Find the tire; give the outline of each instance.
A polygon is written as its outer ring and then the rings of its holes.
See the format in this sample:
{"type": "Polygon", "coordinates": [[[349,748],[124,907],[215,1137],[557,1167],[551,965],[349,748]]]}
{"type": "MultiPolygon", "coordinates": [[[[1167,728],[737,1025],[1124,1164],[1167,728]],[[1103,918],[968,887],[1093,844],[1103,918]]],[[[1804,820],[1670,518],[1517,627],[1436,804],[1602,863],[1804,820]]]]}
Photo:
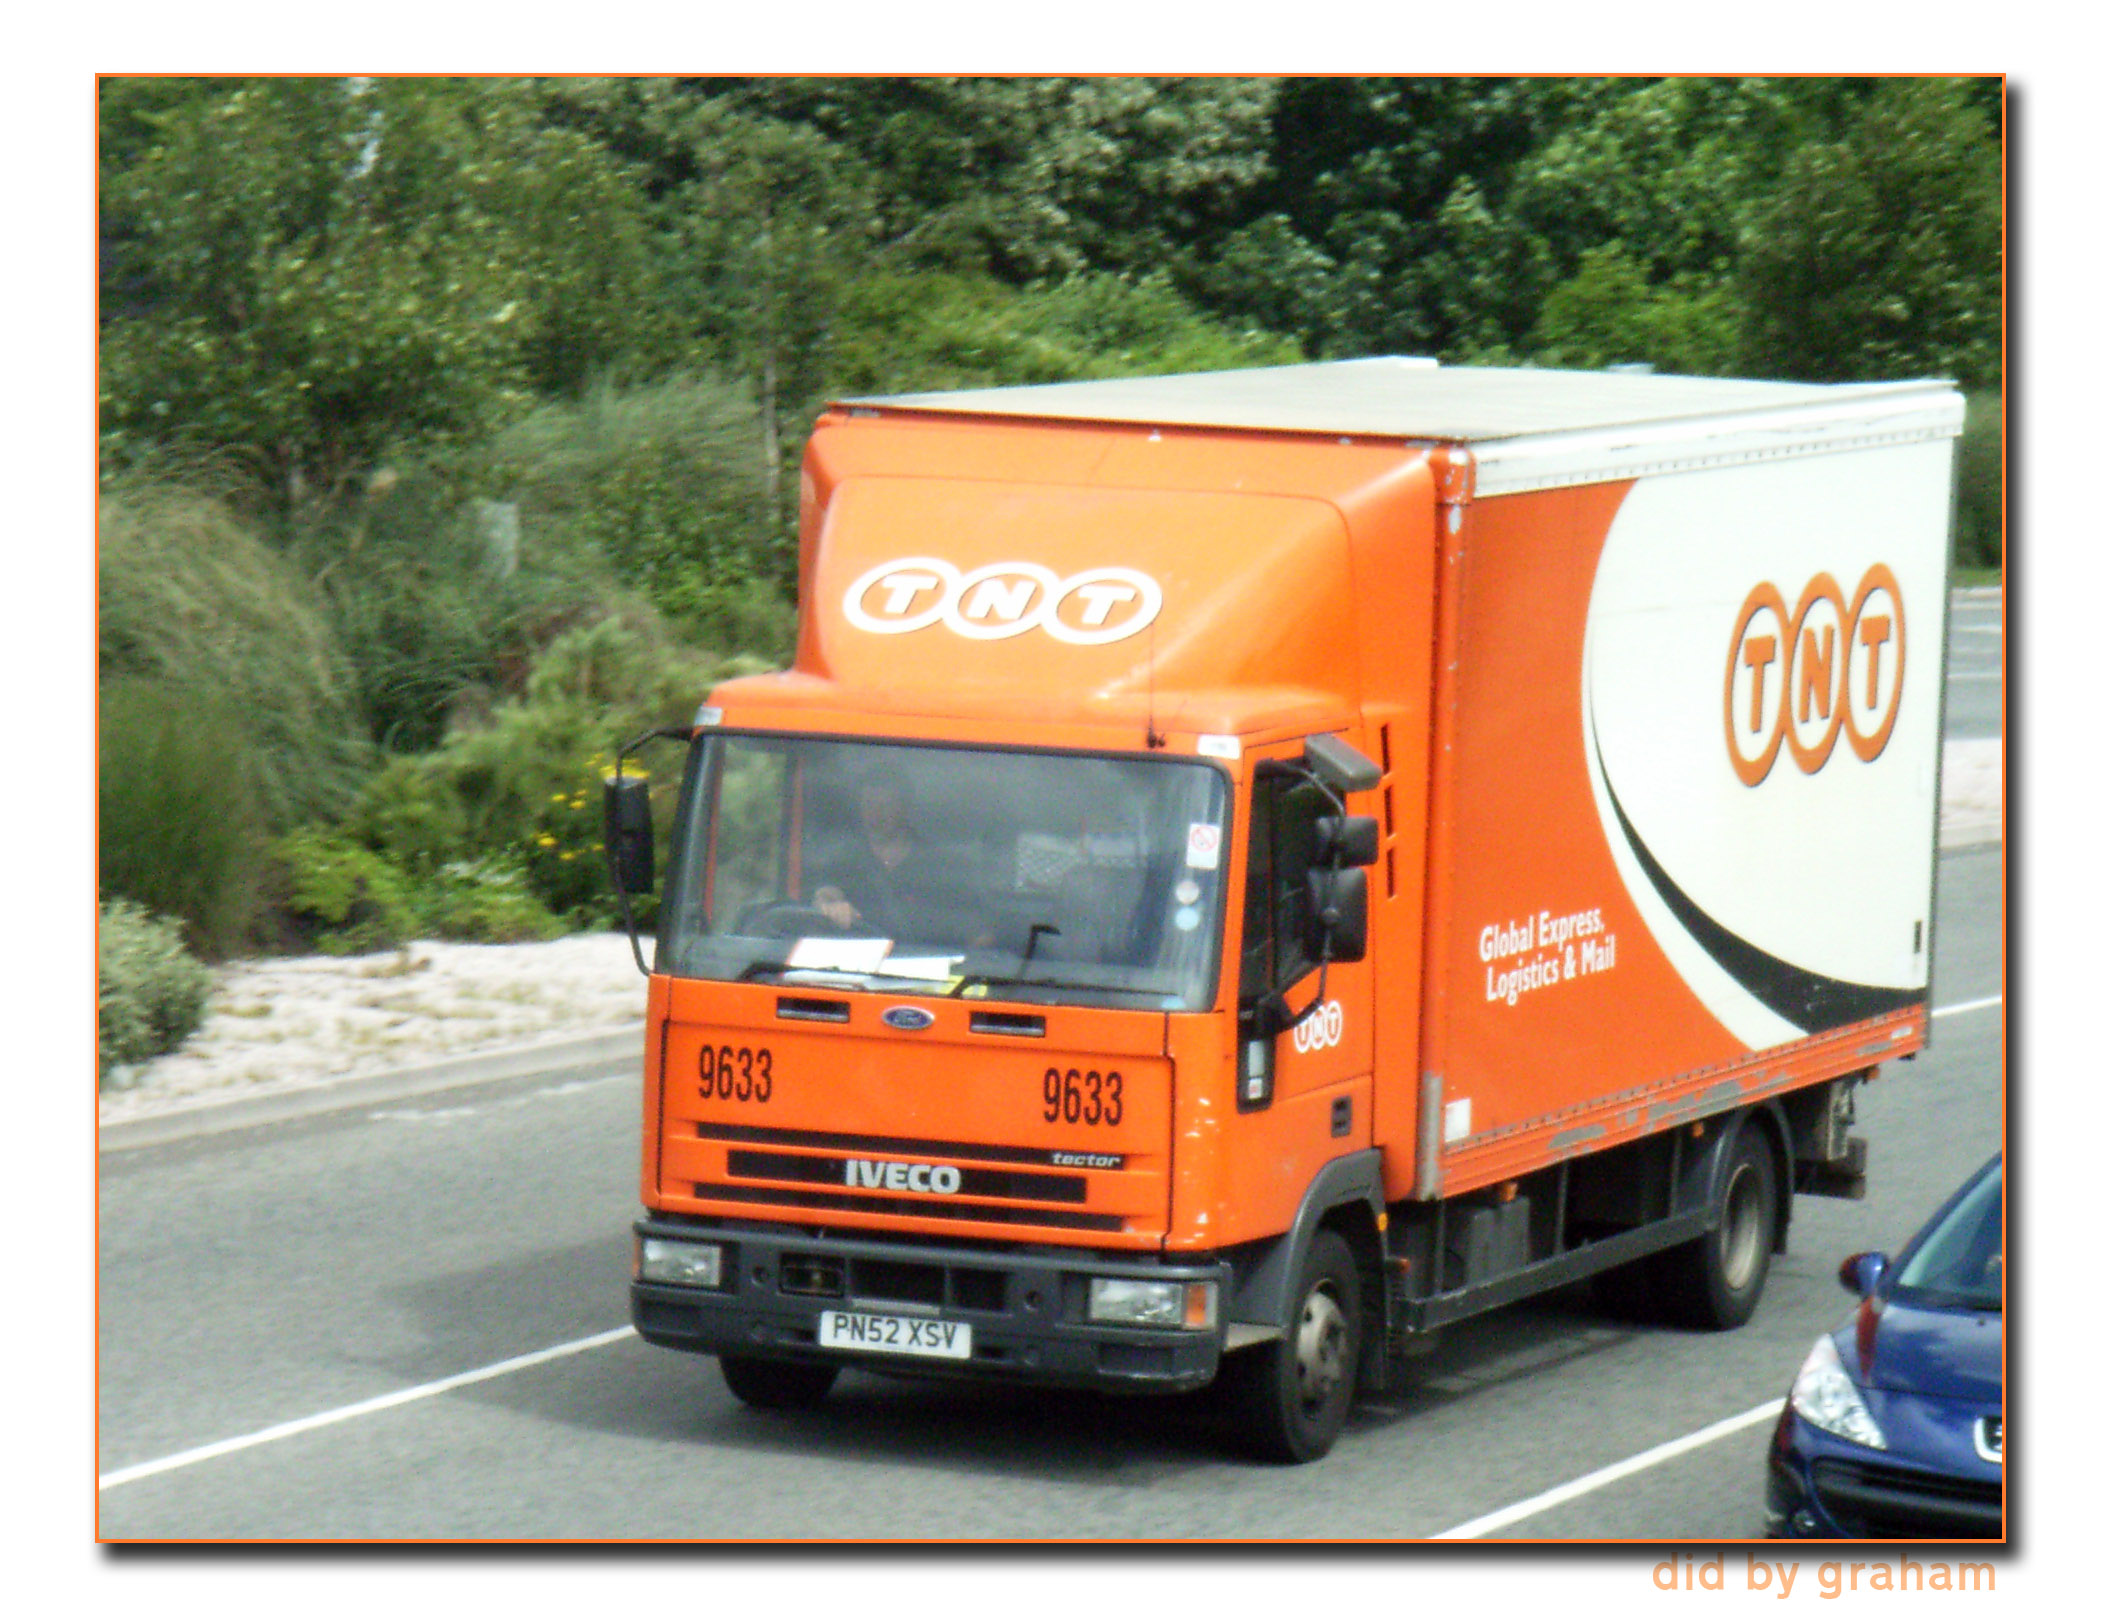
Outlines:
{"type": "Polygon", "coordinates": [[[796,1410],[814,1407],[827,1395],[839,1372],[836,1366],[726,1355],[718,1359],[723,1376],[733,1394],[749,1407],[774,1410],[796,1410]]]}
{"type": "Polygon", "coordinates": [[[1757,1307],[1769,1269],[1778,1215],[1778,1181],[1773,1152],[1764,1130],[1749,1121],[1740,1127],[1722,1176],[1718,1226],[1698,1240],[1658,1255],[1651,1263],[1650,1279],[1663,1317],[1692,1329],[1731,1330],[1746,1324],[1757,1307]]]}
{"type": "Polygon", "coordinates": [[[1282,1338],[1243,1351],[1236,1366],[1245,1432],[1257,1457],[1280,1463],[1306,1463],[1325,1456],[1337,1439],[1351,1404],[1364,1337],[1359,1276],[1353,1252],[1338,1234],[1325,1230],[1317,1234],[1305,1256],[1293,1288],[1293,1304],[1282,1338]]]}

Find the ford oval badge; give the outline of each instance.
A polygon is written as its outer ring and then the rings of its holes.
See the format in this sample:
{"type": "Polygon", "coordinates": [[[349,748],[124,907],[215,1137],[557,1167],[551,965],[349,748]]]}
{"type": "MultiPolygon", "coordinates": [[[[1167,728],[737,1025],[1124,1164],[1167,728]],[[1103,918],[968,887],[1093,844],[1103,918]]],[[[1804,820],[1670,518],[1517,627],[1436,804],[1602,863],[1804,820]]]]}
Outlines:
{"type": "Polygon", "coordinates": [[[931,1012],[916,1006],[895,1006],[882,1013],[881,1020],[887,1026],[904,1031],[921,1031],[933,1025],[935,1018],[931,1012]]]}

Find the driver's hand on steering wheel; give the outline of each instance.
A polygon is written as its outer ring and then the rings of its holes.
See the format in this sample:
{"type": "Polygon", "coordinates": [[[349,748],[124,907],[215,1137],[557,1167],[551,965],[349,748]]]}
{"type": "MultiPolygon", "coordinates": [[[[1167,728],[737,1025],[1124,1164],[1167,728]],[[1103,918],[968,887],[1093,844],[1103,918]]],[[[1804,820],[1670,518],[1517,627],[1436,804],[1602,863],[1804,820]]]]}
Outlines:
{"type": "Polygon", "coordinates": [[[817,889],[812,896],[813,905],[836,925],[844,928],[853,925],[859,919],[857,910],[848,902],[840,889],[835,886],[826,885],[817,889]]]}

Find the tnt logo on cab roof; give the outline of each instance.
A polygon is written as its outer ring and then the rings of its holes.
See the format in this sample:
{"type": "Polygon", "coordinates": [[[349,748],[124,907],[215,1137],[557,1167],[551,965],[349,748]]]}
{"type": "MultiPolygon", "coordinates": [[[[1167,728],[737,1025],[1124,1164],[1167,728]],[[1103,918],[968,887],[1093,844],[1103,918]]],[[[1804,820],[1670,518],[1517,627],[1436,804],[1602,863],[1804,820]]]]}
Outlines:
{"type": "Polygon", "coordinates": [[[1724,731],[1731,763],[1743,784],[1755,787],[1767,778],[1785,745],[1795,765],[1807,775],[1823,769],[1843,732],[1855,757],[1870,763],[1887,747],[1896,719],[1906,666],[1905,613],[1897,579],[1889,567],[1878,562],[1867,569],[1849,598],[1829,572],[1819,572],[1803,588],[1791,610],[1775,584],[1761,581],[1746,597],[1735,624],[1726,665],[1724,731]]]}
{"type": "Polygon", "coordinates": [[[1129,637],[1149,625],[1162,609],[1163,593],[1156,579],[1135,569],[1114,566],[1094,568],[1063,578],[1039,564],[1015,561],[987,564],[966,572],[941,558],[913,557],[878,564],[861,575],[846,589],[841,606],[850,624],[872,634],[907,634],[938,625],[971,640],[999,640],[1039,629],[1056,640],[1075,645],[1103,644],[1129,637]]]}

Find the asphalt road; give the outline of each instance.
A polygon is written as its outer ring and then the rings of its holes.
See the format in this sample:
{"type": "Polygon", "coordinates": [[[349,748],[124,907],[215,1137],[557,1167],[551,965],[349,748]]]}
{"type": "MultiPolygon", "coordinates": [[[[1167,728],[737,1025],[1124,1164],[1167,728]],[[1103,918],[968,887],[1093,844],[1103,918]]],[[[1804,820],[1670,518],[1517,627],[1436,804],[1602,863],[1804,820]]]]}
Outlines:
{"type": "Polygon", "coordinates": [[[1982,739],[2003,734],[2002,689],[2004,630],[2001,590],[1956,591],[1949,620],[1947,672],[1945,691],[1944,736],[1950,739],[1982,739]]]}
{"type": "MultiPolygon", "coordinates": [[[[1832,1271],[1848,1251],[1897,1244],[1999,1139],[2000,1013],[1991,1005],[1938,1018],[1931,1051],[1862,1092],[1860,1129],[1871,1139],[1872,1194],[1861,1204],[1805,1199],[1756,1321],[1725,1337],[1630,1327],[1597,1312],[1581,1289],[1449,1331],[1402,1392],[1359,1411],[1334,1454],[1314,1468],[1270,1469],[1237,1458],[1220,1412],[1204,1400],[1148,1401],[983,1390],[846,1375],[821,1411],[797,1416],[749,1412],[731,1398],[711,1362],[656,1350],[624,1333],[627,1226],[636,1206],[636,1079],[614,1070],[507,1084],[105,1156],[100,1185],[100,1534],[105,1538],[1423,1538],[1470,1526],[1520,1538],[1708,1539],[1757,1535],[1765,1420],[1542,1509],[1539,1494],[1778,1399],[1813,1337],[1847,1311],[1832,1271]]],[[[2000,849],[1986,846],[1941,859],[1936,1003],[1957,1007],[1999,994],[2000,849]]]]}

